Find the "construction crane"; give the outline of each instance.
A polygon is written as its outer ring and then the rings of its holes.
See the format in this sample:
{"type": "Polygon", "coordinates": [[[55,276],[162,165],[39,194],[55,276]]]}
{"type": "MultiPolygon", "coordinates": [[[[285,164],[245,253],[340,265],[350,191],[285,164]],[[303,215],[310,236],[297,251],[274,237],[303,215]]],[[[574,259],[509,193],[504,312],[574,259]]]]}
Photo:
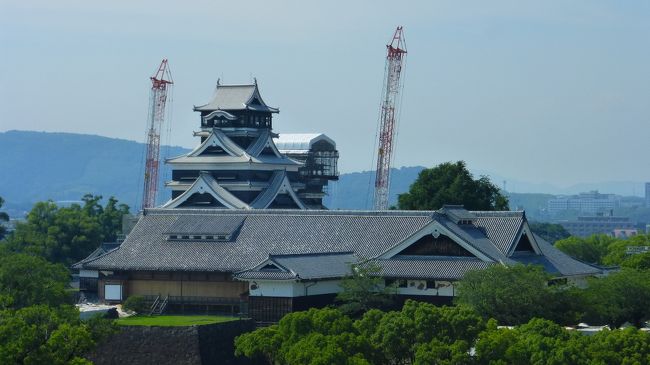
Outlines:
{"type": "Polygon", "coordinates": [[[402,88],[401,75],[407,52],[403,31],[403,27],[399,26],[395,31],[392,40],[387,46],[387,53],[385,67],[385,71],[378,131],[379,137],[374,196],[374,210],[384,210],[388,209],[388,199],[390,183],[390,170],[393,154],[398,113],[399,96],[402,88]]]}
{"type": "Polygon", "coordinates": [[[173,84],[173,82],[167,59],[163,59],[160,65],[154,75],[150,77],[152,84],[150,92],[148,120],[147,145],[142,206],[141,204],[142,209],[154,207],[156,203],[156,198],[158,187],[159,161],[160,153],[160,137],[161,131],[165,118],[165,113],[167,98],[167,94],[173,84]]]}

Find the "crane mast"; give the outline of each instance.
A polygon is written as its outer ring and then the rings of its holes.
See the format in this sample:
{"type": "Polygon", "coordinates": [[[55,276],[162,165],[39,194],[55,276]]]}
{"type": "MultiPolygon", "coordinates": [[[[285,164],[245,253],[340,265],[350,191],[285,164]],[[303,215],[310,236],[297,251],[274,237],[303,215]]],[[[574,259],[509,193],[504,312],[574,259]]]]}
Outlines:
{"type": "Polygon", "coordinates": [[[162,126],[164,122],[167,97],[167,93],[173,83],[167,59],[163,59],[160,65],[154,75],[150,77],[152,84],[150,92],[148,118],[148,125],[145,169],[142,205],[142,209],[154,207],[156,202],[156,198],[158,187],[159,161],[160,153],[160,138],[162,126]]]}
{"type": "Polygon", "coordinates": [[[390,183],[390,168],[393,156],[397,118],[397,110],[399,101],[399,97],[402,87],[400,78],[407,51],[403,31],[403,27],[399,26],[395,31],[392,40],[387,46],[387,51],[383,89],[378,131],[379,137],[374,195],[374,210],[384,210],[388,209],[388,198],[390,183]]]}

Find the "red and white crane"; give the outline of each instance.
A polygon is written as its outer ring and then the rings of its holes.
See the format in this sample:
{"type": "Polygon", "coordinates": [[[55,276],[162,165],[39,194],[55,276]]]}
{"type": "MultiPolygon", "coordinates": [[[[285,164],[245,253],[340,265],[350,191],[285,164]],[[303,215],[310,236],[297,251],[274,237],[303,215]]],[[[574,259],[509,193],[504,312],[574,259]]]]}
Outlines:
{"type": "Polygon", "coordinates": [[[403,31],[403,27],[399,26],[395,31],[392,40],[387,46],[387,51],[383,89],[379,123],[379,146],[377,156],[376,176],[374,194],[374,210],[384,210],[388,209],[388,202],[390,182],[390,169],[393,156],[394,147],[398,114],[398,110],[400,93],[402,88],[401,75],[407,52],[403,31]]]}
{"type": "Polygon", "coordinates": [[[167,94],[173,83],[167,59],[163,59],[155,74],[150,79],[152,83],[150,94],[148,117],[148,126],[144,183],[143,196],[141,209],[150,208],[155,206],[158,187],[159,164],[160,152],[160,138],[161,132],[165,119],[165,113],[167,101],[167,94]]]}

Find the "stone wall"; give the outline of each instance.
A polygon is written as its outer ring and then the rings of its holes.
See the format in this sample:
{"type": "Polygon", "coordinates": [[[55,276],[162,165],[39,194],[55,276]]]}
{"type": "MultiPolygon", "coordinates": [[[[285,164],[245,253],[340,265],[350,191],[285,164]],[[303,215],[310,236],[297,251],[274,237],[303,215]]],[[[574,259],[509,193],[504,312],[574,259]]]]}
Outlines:
{"type": "Polygon", "coordinates": [[[252,331],[255,327],[253,320],[240,320],[208,325],[181,327],[123,326],[119,332],[97,346],[97,348],[87,357],[97,365],[124,365],[128,364],[141,365],[149,364],[166,365],[208,365],[217,364],[232,365],[249,364],[245,358],[234,358],[234,338],[242,333],[252,331]]]}

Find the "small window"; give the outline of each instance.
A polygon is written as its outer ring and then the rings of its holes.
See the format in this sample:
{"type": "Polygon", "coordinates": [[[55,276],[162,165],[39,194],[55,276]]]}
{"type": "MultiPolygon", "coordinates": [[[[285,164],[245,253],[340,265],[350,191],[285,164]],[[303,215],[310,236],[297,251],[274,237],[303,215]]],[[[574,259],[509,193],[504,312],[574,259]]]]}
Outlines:
{"type": "Polygon", "coordinates": [[[215,237],[211,235],[207,235],[206,238],[206,240],[213,240],[214,238],[215,237]]]}
{"type": "Polygon", "coordinates": [[[190,238],[189,235],[184,235],[183,234],[182,239],[187,240],[190,238]]]}
{"type": "Polygon", "coordinates": [[[178,239],[178,236],[177,235],[171,235],[168,237],[172,240],[174,240],[178,239]]]}
{"type": "Polygon", "coordinates": [[[202,236],[198,235],[194,235],[193,238],[195,240],[201,240],[202,238],[202,236]]]}

